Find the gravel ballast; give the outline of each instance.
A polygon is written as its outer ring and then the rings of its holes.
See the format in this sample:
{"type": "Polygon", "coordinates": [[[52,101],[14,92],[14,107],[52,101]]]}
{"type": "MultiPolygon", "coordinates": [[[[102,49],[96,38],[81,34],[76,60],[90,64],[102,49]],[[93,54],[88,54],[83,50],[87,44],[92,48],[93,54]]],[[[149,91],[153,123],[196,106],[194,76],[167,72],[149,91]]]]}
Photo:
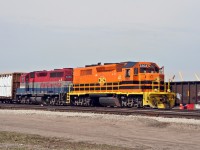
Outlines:
{"type": "Polygon", "coordinates": [[[0,114],[7,114],[24,115],[30,116],[33,115],[37,115],[49,117],[74,117],[87,118],[100,119],[117,120],[122,120],[127,121],[141,119],[155,120],[161,122],[172,123],[189,124],[200,125],[200,120],[193,119],[175,118],[154,117],[143,116],[135,115],[137,116],[129,115],[128,116],[122,115],[104,114],[88,113],[68,112],[59,112],[47,111],[29,110],[0,110],[0,114]]]}
{"type": "Polygon", "coordinates": [[[140,116],[132,116],[103,114],[68,112],[39,111],[39,110],[0,110],[0,131],[9,131],[19,133],[34,135],[38,135],[44,137],[50,137],[62,138],[66,139],[71,142],[85,142],[93,144],[103,144],[120,147],[123,147],[140,150],[146,149],[149,150],[153,149],[154,150],[167,149],[180,150],[199,149],[200,145],[199,141],[200,137],[200,120],[191,119],[175,118],[150,117],[140,116]]]}

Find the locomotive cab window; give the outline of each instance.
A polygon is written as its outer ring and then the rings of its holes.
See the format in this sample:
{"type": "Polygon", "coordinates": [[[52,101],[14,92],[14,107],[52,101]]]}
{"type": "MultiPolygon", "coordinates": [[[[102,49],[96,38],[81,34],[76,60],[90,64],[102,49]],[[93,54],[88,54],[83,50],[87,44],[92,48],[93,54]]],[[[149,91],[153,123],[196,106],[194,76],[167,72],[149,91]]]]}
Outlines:
{"type": "Polygon", "coordinates": [[[25,77],[22,77],[22,83],[26,82],[25,81],[25,77]]]}
{"type": "Polygon", "coordinates": [[[159,69],[161,68],[155,67],[155,72],[158,73],[161,71],[162,72],[164,72],[163,68],[159,69]]]}
{"type": "Polygon", "coordinates": [[[51,74],[50,72],[50,77],[53,78],[59,77],[63,77],[64,73],[62,72],[52,72],[51,74]]]}
{"type": "Polygon", "coordinates": [[[67,75],[66,77],[67,79],[71,79],[73,77],[71,75],[67,75]]]}
{"type": "Polygon", "coordinates": [[[35,78],[35,72],[31,72],[33,73],[30,73],[30,78],[35,78]]]}
{"type": "Polygon", "coordinates": [[[125,76],[126,77],[130,77],[130,69],[126,69],[125,76]]]}
{"type": "Polygon", "coordinates": [[[41,73],[37,73],[37,77],[43,77],[47,76],[47,72],[39,72],[41,73]]]}
{"type": "Polygon", "coordinates": [[[138,68],[134,68],[134,75],[138,75],[138,68]]]}
{"type": "Polygon", "coordinates": [[[140,73],[148,73],[148,72],[147,68],[140,68],[140,73]]]}

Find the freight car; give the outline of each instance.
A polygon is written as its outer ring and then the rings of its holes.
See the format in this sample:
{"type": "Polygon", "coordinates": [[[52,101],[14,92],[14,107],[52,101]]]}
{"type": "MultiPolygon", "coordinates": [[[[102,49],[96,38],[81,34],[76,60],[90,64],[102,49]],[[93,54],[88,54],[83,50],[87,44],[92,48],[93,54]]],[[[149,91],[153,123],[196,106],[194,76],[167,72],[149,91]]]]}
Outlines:
{"type": "Polygon", "coordinates": [[[15,99],[17,87],[18,89],[20,86],[20,77],[22,73],[18,73],[16,72],[14,73],[4,73],[0,74],[0,101],[2,102],[6,102],[11,103],[13,99],[15,99]]]}
{"type": "Polygon", "coordinates": [[[67,104],[71,104],[79,106],[90,106],[102,104],[121,107],[140,107],[163,108],[171,108],[174,106],[175,98],[175,94],[171,92],[166,86],[164,79],[164,68],[159,68],[157,64],[150,62],[122,62],[120,63],[108,63],[101,65],[101,63],[94,65],[88,65],[84,67],[80,68],[74,68],[73,81],[73,91],[70,91],[67,95],[67,104]]]}
{"type": "Polygon", "coordinates": [[[176,93],[176,101],[175,103],[178,107],[181,104],[185,105],[190,104],[199,104],[200,106],[200,81],[180,81],[182,82],[178,81],[180,82],[173,82],[170,84],[171,88],[172,91],[176,93]]]}
{"type": "Polygon", "coordinates": [[[69,85],[72,84],[73,73],[73,69],[71,68],[65,68],[61,69],[57,69],[50,71],[45,71],[47,70],[41,71],[36,71],[28,73],[21,75],[20,82],[20,88],[17,89],[16,97],[16,101],[19,103],[24,103],[28,104],[37,103],[43,103],[49,105],[62,105],[66,103],[66,93],[68,93],[69,89],[69,85]]]}

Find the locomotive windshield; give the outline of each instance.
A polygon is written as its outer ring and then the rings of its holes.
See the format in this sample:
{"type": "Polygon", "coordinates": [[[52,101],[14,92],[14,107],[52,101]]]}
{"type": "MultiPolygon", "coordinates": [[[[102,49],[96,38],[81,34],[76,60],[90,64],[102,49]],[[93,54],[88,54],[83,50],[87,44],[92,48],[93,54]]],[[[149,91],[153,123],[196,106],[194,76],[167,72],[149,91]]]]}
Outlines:
{"type": "Polygon", "coordinates": [[[153,64],[149,65],[145,64],[140,64],[140,73],[159,73],[159,68],[153,64]]]}

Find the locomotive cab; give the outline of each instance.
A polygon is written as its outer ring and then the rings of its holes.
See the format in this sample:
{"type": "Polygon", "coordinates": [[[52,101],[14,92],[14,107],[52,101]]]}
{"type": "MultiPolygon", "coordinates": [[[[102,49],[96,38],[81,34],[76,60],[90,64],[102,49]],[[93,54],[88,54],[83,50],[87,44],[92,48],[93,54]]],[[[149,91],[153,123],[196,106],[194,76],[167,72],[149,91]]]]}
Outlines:
{"type": "MultiPolygon", "coordinates": [[[[156,64],[151,62],[141,62],[135,63],[137,64],[131,62],[126,64],[130,64],[125,66],[123,70],[124,78],[124,82],[127,83],[131,83],[134,85],[138,85],[138,87],[130,87],[131,90],[135,92],[136,95],[141,95],[138,93],[142,92],[143,94],[142,99],[143,107],[162,108],[172,108],[174,105],[174,97],[175,97],[174,93],[169,92],[170,90],[166,87],[165,83],[164,74],[164,67],[158,68],[160,67],[156,64]],[[137,88],[139,90],[133,90],[137,88]]],[[[127,104],[126,101],[125,104],[127,104]]]]}
{"type": "Polygon", "coordinates": [[[152,91],[152,89],[155,90],[164,91],[164,86],[163,86],[160,88],[161,84],[164,85],[164,72],[163,68],[164,67],[160,68],[154,63],[144,62],[132,63],[134,62],[128,62],[127,65],[124,66],[122,70],[123,75],[123,79],[124,83],[128,83],[139,84],[137,85],[141,88],[138,88],[139,90],[144,92],[147,91],[152,91]],[[159,83],[160,85],[154,86],[152,87],[153,84],[157,85],[155,84],[159,83]]]}

